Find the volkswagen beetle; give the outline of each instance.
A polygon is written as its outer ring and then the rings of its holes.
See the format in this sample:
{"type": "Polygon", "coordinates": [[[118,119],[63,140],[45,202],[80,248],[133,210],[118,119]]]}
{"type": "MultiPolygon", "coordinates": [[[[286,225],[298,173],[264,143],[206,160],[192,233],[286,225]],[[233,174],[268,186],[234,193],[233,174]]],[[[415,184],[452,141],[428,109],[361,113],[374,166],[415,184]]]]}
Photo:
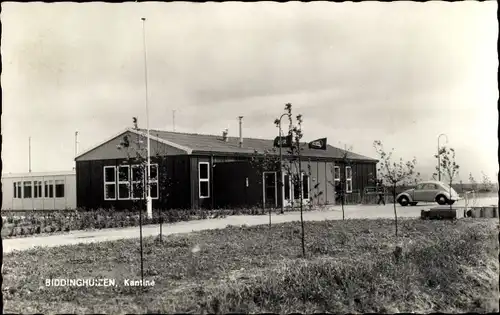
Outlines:
{"type": "Polygon", "coordinates": [[[451,205],[460,198],[457,192],[447,184],[439,181],[425,181],[417,184],[415,188],[407,190],[401,193],[396,197],[396,201],[402,206],[412,205],[413,206],[420,202],[436,202],[440,205],[451,205]]]}

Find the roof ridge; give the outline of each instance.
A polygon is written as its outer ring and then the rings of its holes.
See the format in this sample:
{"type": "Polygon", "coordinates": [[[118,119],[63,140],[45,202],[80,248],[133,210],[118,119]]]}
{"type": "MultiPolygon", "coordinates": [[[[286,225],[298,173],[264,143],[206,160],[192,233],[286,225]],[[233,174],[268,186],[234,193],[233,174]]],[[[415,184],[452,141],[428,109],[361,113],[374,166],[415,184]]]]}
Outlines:
{"type": "MultiPolygon", "coordinates": [[[[222,135],[211,134],[207,133],[202,133],[184,132],[170,131],[166,130],[154,129],[150,129],[150,132],[155,131],[164,132],[174,134],[181,134],[188,135],[203,136],[222,137],[222,135]]],[[[260,140],[273,141],[274,139],[257,138],[251,137],[244,137],[244,139],[256,140],[260,140]]],[[[228,138],[239,139],[239,136],[228,136],[228,138]]],[[[138,129],[142,130],[147,131],[147,129],[141,128],[138,129]]]]}
{"type": "MultiPolygon", "coordinates": [[[[181,134],[188,135],[203,136],[222,137],[222,135],[211,134],[207,133],[203,133],[183,132],[172,131],[166,130],[154,129],[150,129],[150,132],[155,131],[164,132],[174,134],[181,134]]],[[[243,137],[243,139],[256,140],[274,141],[274,139],[265,138],[247,137],[243,137]]],[[[228,136],[229,137],[227,138],[239,140],[239,136],[228,136]]],[[[302,140],[301,142],[306,144],[310,142],[308,141],[302,140]]],[[[343,149],[327,144],[329,146],[343,150],[343,149]]],[[[141,128],[138,129],[141,130],[147,131],[147,129],[141,128]]]]}

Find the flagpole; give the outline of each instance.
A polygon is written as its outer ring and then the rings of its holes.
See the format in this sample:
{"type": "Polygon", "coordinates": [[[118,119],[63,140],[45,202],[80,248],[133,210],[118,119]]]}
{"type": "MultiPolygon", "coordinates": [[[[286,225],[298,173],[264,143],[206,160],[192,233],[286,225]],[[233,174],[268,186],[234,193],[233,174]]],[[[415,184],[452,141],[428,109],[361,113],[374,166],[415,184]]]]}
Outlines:
{"type": "Polygon", "coordinates": [[[145,89],[146,95],[145,99],[146,107],[147,134],[147,166],[146,175],[147,183],[146,181],[147,191],[146,199],[147,211],[147,215],[148,219],[152,219],[152,203],[151,196],[150,173],[150,136],[149,121],[148,98],[148,83],[147,62],[146,43],[146,39],[145,24],[146,18],[141,18],[143,22],[143,36],[144,58],[145,82],[145,89]]]}

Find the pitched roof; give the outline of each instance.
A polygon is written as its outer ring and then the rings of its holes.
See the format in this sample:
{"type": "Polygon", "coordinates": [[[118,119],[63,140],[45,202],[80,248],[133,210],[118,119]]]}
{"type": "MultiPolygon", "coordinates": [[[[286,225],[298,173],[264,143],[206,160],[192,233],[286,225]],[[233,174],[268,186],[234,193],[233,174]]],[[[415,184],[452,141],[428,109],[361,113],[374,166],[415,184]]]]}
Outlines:
{"type": "MultiPolygon", "coordinates": [[[[222,136],[190,133],[184,133],[156,130],[150,130],[150,136],[155,136],[167,142],[176,144],[183,147],[191,149],[192,154],[214,153],[247,154],[252,154],[256,151],[262,153],[266,150],[272,149],[274,140],[264,139],[248,138],[244,137],[242,149],[239,146],[239,137],[228,137],[227,141],[223,140],[222,136]]],[[[319,150],[309,149],[307,143],[303,143],[303,157],[317,157],[338,159],[342,159],[346,151],[329,145],[327,146],[327,150],[319,150]]],[[[351,160],[359,160],[377,162],[377,160],[372,158],[357,154],[349,151],[346,156],[351,160]]],[[[143,128],[138,130],[144,133],[148,132],[143,128]]],[[[287,155],[286,149],[283,149],[283,155],[287,155]]]]}

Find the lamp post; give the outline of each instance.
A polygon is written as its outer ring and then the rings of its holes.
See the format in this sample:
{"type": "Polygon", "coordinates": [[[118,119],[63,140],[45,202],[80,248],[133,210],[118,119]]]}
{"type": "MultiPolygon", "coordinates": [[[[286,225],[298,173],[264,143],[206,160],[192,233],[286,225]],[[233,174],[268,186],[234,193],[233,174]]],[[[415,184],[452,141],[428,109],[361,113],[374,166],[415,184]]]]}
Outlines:
{"type": "Polygon", "coordinates": [[[143,36],[144,58],[145,84],[145,98],[146,110],[147,132],[147,166],[146,175],[147,183],[146,181],[147,192],[146,196],[147,214],[148,219],[152,219],[152,202],[151,198],[150,175],[150,138],[149,121],[148,98],[148,81],[147,62],[146,43],[146,39],[145,24],[146,18],[140,18],[143,22],[143,36]]]}
{"type": "Polygon", "coordinates": [[[282,162],[282,138],[281,121],[283,117],[288,115],[289,114],[285,113],[280,116],[278,125],[279,131],[279,157],[280,165],[281,185],[281,214],[284,214],[284,178],[282,162]]]}
{"type": "Polygon", "coordinates": [[[441,181],[441,173],[440,156],[440,140],[441,136],[445,136],[446,138],[446,143],[448,143],[448,138],[446,134],[443,133],[438,136],[438,144],[437,148],[438,154],[437,153],[438,163],[438,180],[441,181]]]}

